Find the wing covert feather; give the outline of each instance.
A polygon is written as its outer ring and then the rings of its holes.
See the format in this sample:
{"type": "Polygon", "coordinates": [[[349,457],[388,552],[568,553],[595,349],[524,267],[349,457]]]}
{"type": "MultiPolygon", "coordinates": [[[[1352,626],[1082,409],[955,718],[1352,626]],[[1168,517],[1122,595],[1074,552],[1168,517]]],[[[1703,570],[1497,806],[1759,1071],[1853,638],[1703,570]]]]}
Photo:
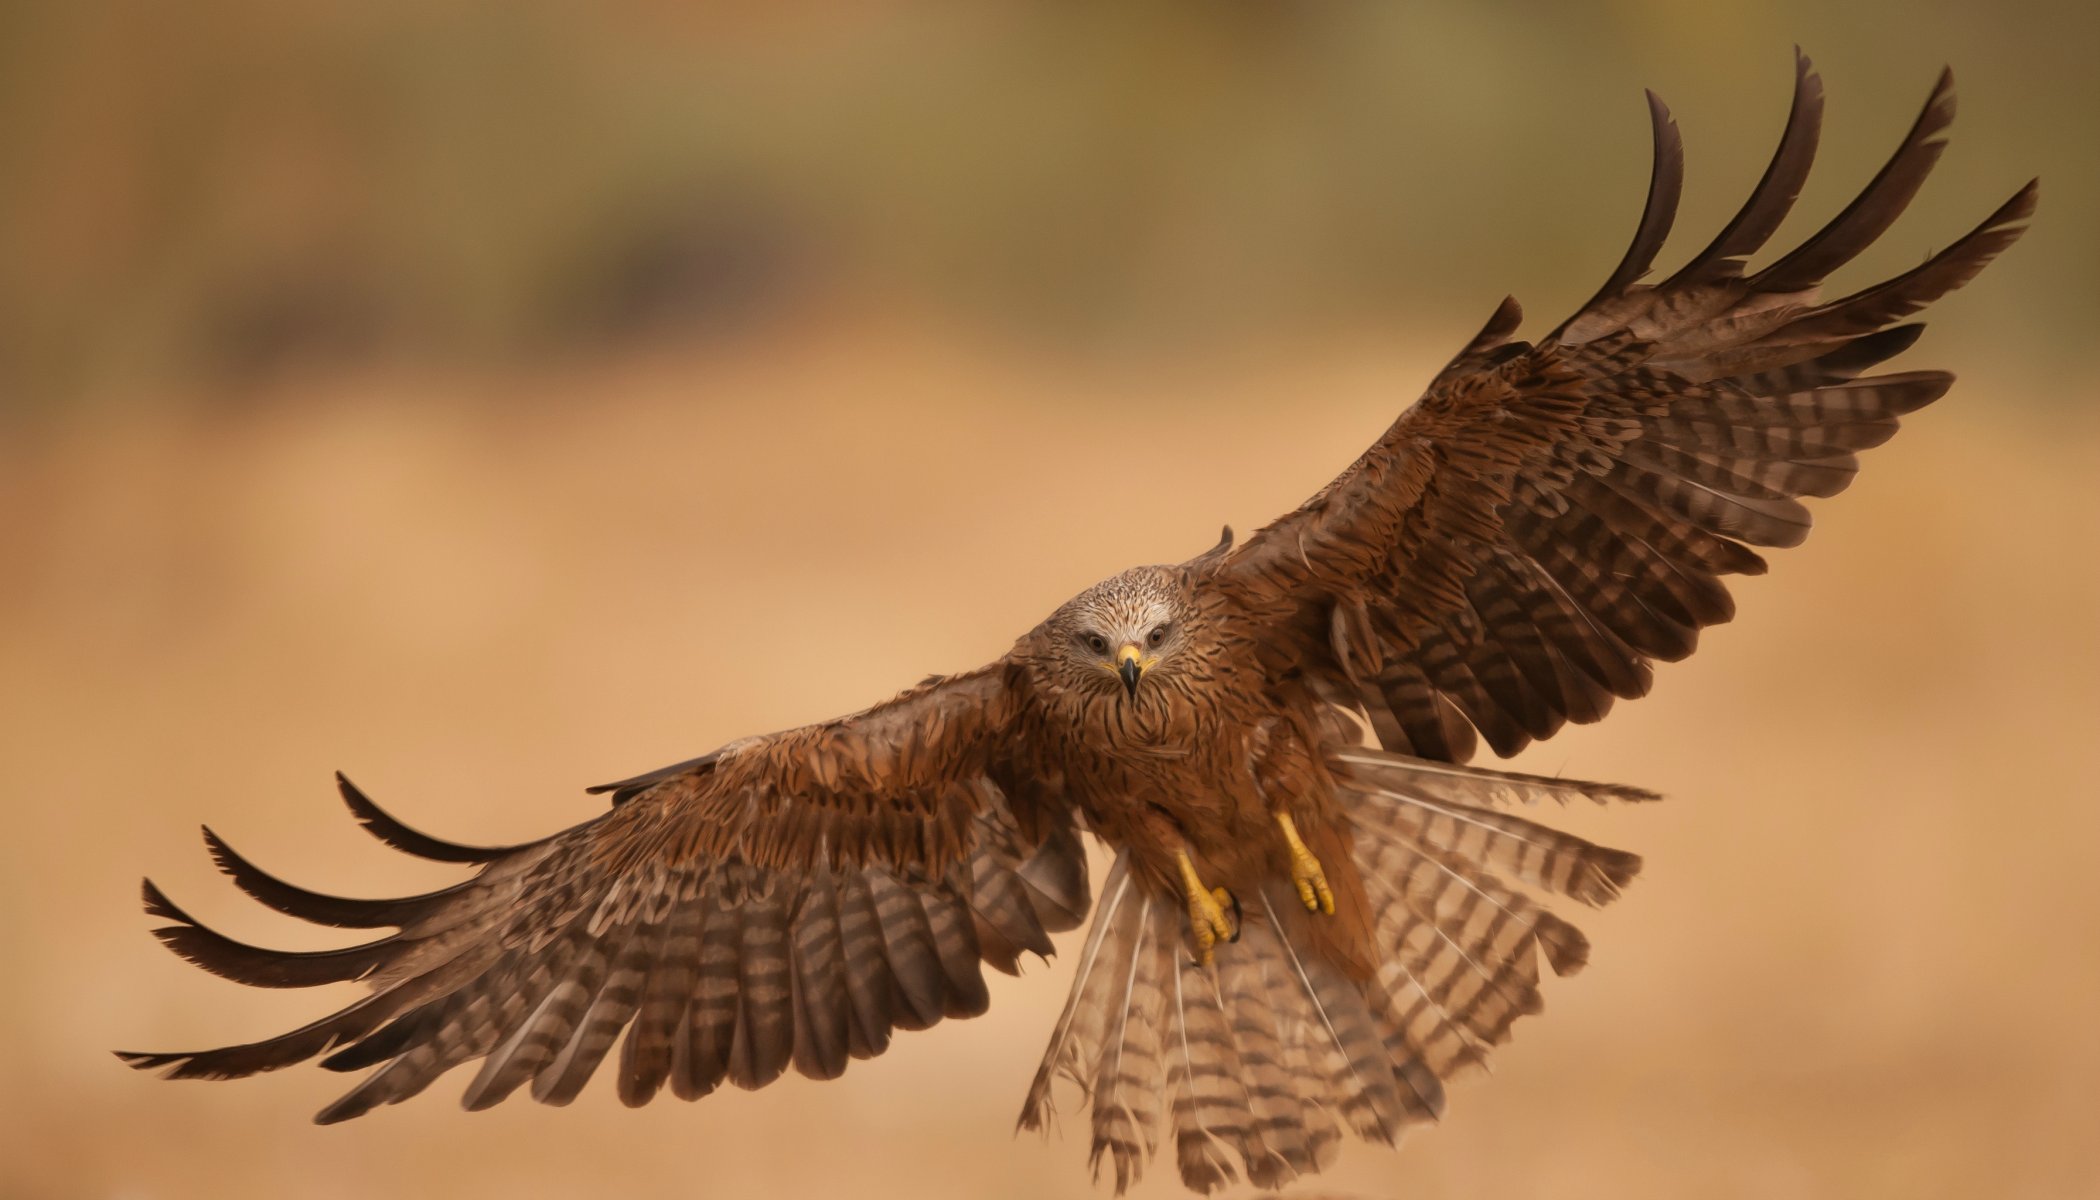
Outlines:
{"type": "Polygon", "coordinates": [[[1265,630],[1273,671],[1311,675],[1317,691],[1359,711],[1387,750],[1463,762],[1477,733],[1503,756],[1648,690],[1651,662],[1690,655],[1701,629],[1734,615],[1722,577],[1765,570],[1755,547],[1798,545],[1811,524],[1800,498],[1834,495],[1852,481],[1859,452],[1891,437],[1900,417],[1943,395],[1952,379],[1941,371],[1862,376],[1915,341],[1920,326],[1895,324],[1972,278],[2021,234],[2036,205],[2032,181],[1968,234],[1899,277],[1826,303],[1820,282],[1891,227],[1939,157],[1954,109],[1951,76],[1943,73],[1903,143],[1855,201],[1797,249],[1748,276],[1742,262],[1771,236],[1799,193],[1817,146],[1823,86],[1805,57],[1797,57],[1794,99],[1779,147],[1748,202],[1706,248],[1660,285],[1640,284],[1672,224],[1682,154],[1669,112],[1649,96],[1656,157],[1646,206],[1632,244],[1599,293],[1538,345],[1512,340],[1522,314],[1511,299],[1371,448],[1308,503],[1261,530],[1212,566],[1215,578],[1265,630]]]}
{"type": "Polygon", "coordinates": [[[400,900],[361,901],[307,892],[263,872],[207,830],[207,844],[224,873],[266,905],[317,923],[396,932],[343,950],[288,953],[245,945],[206,929],[147,883],[148,911],[170,922],[157,935],[183,958],[247,985],[279,987],[363,980],[370,996],[280,1038],[206,1051],[121,1055],[132,1065],[178,1077],[233,1078],[326,1054],[330,1070],[377,1069],[316,1118],[337,1122],[417,1094],[454,1066],[481,1061],[464,1103],[486,1108],[528,1084],[535,1099],[559,1105],[574,1098],[623,1034],[618,1093],[628,1105],[644,1103],[666,1086],[690,1099],[728,1082],[755,1089],[792,1068],[825,1079],[886,1048],[892,1031],[981,1013],[988,1003],[981,964],[1014,973],[1023,950],[1048,954],[1051,934],[1075,927],[1089,909],[1085,859],[1068,805],[1027,762],[1002,663],[973,673],[929,682],[853,716],[734,743],[699,758],[611,786],[611,810],[556,836],[515,847],[457,847],[396,822],[344,779],[339,786],[358,821],[387,844],[438,861],[479,865],[478,875],[450,888],[400,900]]]}

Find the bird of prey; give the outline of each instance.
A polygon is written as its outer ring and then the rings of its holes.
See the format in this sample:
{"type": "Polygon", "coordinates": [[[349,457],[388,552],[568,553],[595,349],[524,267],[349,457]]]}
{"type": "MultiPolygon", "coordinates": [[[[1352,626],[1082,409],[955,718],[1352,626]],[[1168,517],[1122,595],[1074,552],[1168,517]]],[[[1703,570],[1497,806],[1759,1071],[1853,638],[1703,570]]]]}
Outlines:
{"type": "Polygon", "coordinates": [[[1742,209],[1674,275],[1643,283],[1672,225],[1683,163],[1675,123],[1652,93],[1653,177],[1631,246],[1592,299],[1536,343],[1514,339],[1521,311],[1508,300],[1371,448],[1295,512],[1181,563],[1128,569],[1069,599],[989,666],[927,681],[849,717],[736,741],[694,759],[599,788],[610,808],[569,830],[508,848],[456,844],[410,829],[338,776],[342,796],[365,829],[402,852],[473,869],[455,886],[401,899],[321,895],[267,874],[207,829],[209,852],[235,884],[269,908],[327,926],[393,931],[344,949],[279,953],[204,928],[147,882],[159,940],[207,971],[259,988],[362,981],[368,995],[299,1029],[242,1046],[122,1057],[177,1078],[238,1078],[320,1056],[324,1068],[370,1073],[316,1117],[339,1122],[416,1095],[453,1067],[479,1061],[463,1103],[482,1110],[525,1086],[542,1103],[571,1102],[625,1033],[614,1074],[624,1103],[766,1085],[791,1069],[824,1080],[889,1047],[892,1034],[986,1011],[985,964],[1007,973],[1094,913],[1071,990],[1019,1119],[1030,1130],[1049,1120],[1054,1080],[1076,1080],[1086,1108],[1094,1164],[1125,1189],[1166,1137],[1185,1185],[1205,1193],[1240,1177],[1271,1188],[1331,1164],[1344,1131],[1384,1144],[1444,1112],[1447,1087],[1540,1006],[1541,965],[1562,976],[1585,965],[1588,942],[1549,902],[1608,903],[1639,871],[1639,858],[1556,831],[1520,811],[1543,801],[1652,799],[1641,789],[1467,767],[1479,737],[1503,757],[1649,690],[1652,664],[1690,655],[1700,630],[1734,615],[1723,576],[1764,572],[1756,547],[1795,546],[1810,529],[1802,499],[1843,491],[1865,451],[1950,387],[1944,371],[1870,373],[1918,339],[1913,313],[1968,280],[2019,236],[2037,201],[2032,181],[1968,234],[1896,278],[1832,299],[1818,285],[1891,226],[1939,158],[1955,102],[1945,73],[1891,159],[1835,219],[1765,267],[1747,266],[1794,205],[1819,141],[1822,84],[1803,58],[1778,151],[1742,209]],[[1090,889],[1082,832],[1115,854],[1098,896],[1090,889]]]}

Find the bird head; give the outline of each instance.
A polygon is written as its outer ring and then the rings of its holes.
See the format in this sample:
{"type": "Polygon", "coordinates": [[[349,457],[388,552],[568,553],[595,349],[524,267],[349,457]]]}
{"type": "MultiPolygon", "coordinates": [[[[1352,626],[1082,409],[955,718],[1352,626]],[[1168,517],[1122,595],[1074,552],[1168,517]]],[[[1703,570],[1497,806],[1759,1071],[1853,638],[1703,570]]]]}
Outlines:
{"type": "Polygon", "coordinates": [[[1187,643],[1192,613],[1183,589],[1167,569],[1147,566],[1124,572],[1088,589],[1058,610],[1044,628],[1050,642],[1048,656],[1069,684],[1085,690],[1120,691],[1124,697],[1135,701],[1145,680],[1163,669],[1187,643]]]}

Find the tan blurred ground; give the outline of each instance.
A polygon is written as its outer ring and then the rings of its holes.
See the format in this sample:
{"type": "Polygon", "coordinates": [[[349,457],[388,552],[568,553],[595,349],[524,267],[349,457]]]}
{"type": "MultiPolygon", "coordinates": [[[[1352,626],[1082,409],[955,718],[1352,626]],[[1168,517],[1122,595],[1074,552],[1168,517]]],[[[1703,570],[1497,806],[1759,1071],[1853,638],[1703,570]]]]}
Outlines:
{"type": "MultiPolygon", "coordinates": [[[[1817,536],[1740,590],[1741,615],[1641,701],[1531,752],[1524,766],[1658,787],[1669,804],[1565,819],[1650,861],[1623,904],[1584,919],[1597,953],[1435,1129],[1396,1154],[1355,1146],[1326,1183],[1352,1197],[2076,1197],[2100,1195],[2100,410],[2090,342],[2100,319],[2100,9],[2088,3],[1432,4],[739,3],[193,0],[178,6],[30,0],[0,7],[0,803],[0,1199],[438,1196],[1087,1197],[1083,1134],[1015,1142],[1010,1124],[1068,981],[1066,962],[994,983],[991,1015],[913,1036],[839,1080],[625,1111],[598,1084],[566,1112],[520,1102],[468,1117],[450,1079],[414,1104],[324,1131],[306,1119],[349,1081],[309,1068],[231,1085],[167,1084],[124,1069],[107,1051],[196,1047],[276,1033],[347,998],[241,990],[181,965],[154,944],[135,902],[141,873],[235,937],[301,944],[211,871],[194,827],[206,821],[267,868],[326,891],[381,895],[450,881],[357,833],[328,784],[340,766],[408,821],[465,841],[524,840],[599,811],[581,787],[874,700],[927,672],[981,663],[1077,588],[1133,562],[1181,559],[1298,502],[1357,454],[1511,288],[1543,330],[1598,283],[1632,227],[1648,151],[1638,88],[1653,85],[1675,106],[1689,155],[1676,264],[1727,218],[1778,136],[1793,42],[1815,54],[1829,91],[1822,159],[1780,244],[1835,212],[1897,139],[1942,61],[1958,66],[1962,111],[1944,164],[1901,224],[1836,281],[1842,290],[1914,264],[2039,172],[2043,205],[2030,238],[1955,298],[1903,365],[1954,368],[1963,379],[1819,512],[1817,536]]],[[[1145,1193],[1178,1194],[1161,1162],[1145,1193]]]]}
{"type": "MultiPolygon", "coordinates": [[[[305,1121],[345,1081],[309,1068],[231,1085],[169,1084],[121,1068],[109,1049],[186,1047],[270,1033],[320,1011],[329,997],[241,990],[181,965],[153,944],[134,903],[141,872],[236,937],[298,940],[211,874],[194,830],[204,820],[271,869],[324,889],[369,894],[443,881],[358,834],[333,800],[326,772],[340,765],[408,820],[462,840],[521,840],[595,812],[580,788],[757,731],[854,708],[925,672],[981,662],[1077,587],[1133,561],[1179,558],[1293,504],[1349,459],[1419,385],[1440,354],[1329,344],[1169,371],[1104,368],[1084,378],[926,338],[808,333],[774,343],[491,382],[382,372],[295,386],[240,421],[168,416],[54,432],[0,477],[0,711],[10,832],[0,856],[10,979],[0,1006],[0,1196],[1088,1196],[1080,1130],[1047,1146],[1010,1138],[1011,1119],[1068,979],[1066,962],[996,983],[990,1016],[911,1036],[841,1080],[623,1110],[600,1080],[568,1111],[517,1101],[485,1115],[459,1113],[451,1079],[414,1104],[326,1130],[305,1121]]],[[[1985,362],[1887,448],[1770,577],[1741,586],[1742,613],[1642,701],[1526,755],[1530,768],[1638,782],[1671,794],[1665,806],[1567,819],[1650,859],[1622,905],[1586,920],[1598,952],[1435,1129],[1395,1153],[1353,1145],[1331,1181],[1339,1192],[1381,1196],[2070,1196],[2092,1194],[2100,1053],[2095,718],[2100,716],[2095,421],[2017,404],[2018,372],[1985,362]]],[[[1174,1195],[1162,1162],[1146,1194],[1174,1195]]]]}

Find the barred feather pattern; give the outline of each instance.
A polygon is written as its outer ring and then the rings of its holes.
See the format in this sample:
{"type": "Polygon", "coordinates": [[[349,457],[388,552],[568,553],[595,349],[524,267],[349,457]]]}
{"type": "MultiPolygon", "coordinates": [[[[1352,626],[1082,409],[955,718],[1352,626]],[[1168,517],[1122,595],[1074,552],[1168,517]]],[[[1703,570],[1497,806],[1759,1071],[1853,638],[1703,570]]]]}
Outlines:
{"type": "Polygon", "coordinates": [[[366,998],[303,1028],[260,1042],[199,1052],[123,1054],[126,1061],[179,1078],[232,1078],[323,1055],[330,1070],[377,1069],[316,1117],[331,1124],[416,1095],[453,1067],[480,1061],[462,1104],[486,1109],[528,1085],[534,1099],[559,1106],[574,1099],[624,1034],[617,1088],[625,1104],[642,1105],[667,1086],[682,1099],[707,1095],[724,1083],[757,1089],[793,1069],[814,1079],[837,1077],[852,1059],[881,1054],[892,1032],[980,1014],[990,1003],[979,963],[1017,972],[1022,952],[1050,953],[1050,933],[1075,927],[1089,907],[1084,854],[1068,821],[1026,838],[996,787],[984,782],[966,851],[937,878],[903,864],[865,863],[792,872],[735,861],[648,859],[620,871],[606,868],[606,824],[645,819],[633,804],[556,837],[514,848],[461,847],[396,822],[346,780],[339,787],[357,819],[388,844],[443,861],[484,864],[469,883],[405,900],[355,900],[309,892],[265,874],[207,829],[207,848],[235,884],[276,910],[323,924],[397,931],[343,951],[282,952],[241,944],[198,923],[147,881],[147,911],[168,921],[155,934],[181,957],[236,982],[285,988],[362,979],[373,989],[366,998]]]}
{"type": "Polygon", "coordinates": [[[1277,658],[1321,677],[1321,690],[1362,714],[1387,751],[1463,763],[1482,740],[1502,756],[1649,691],[1652,663],[1690,655],[1701,630],[1735,615],[1723,577],[1766,570],[1755,548],[1799,545],[1811,526],[1804,498],[1832,497],[1852,482],[1861,453],[1894,435],[1899,419],[1940,398],[1953,381],[1942,371],[1865,374],[1916,341],[1922,327],[1904,321],[1972,278],[2019,237],[2037,205],[2034,181],[1915,269],[1844,297],[1823,298],[1821,281],[1891,229],[1940,157],[1955,110],[1951,74],[1943,73],[1898,149],[1852,203],[1794,249],[1755,272],[1745,267],[1789,214],[1815,158],[1823,105],[1823,84],[1805,57],[1797,56],[1793,106],[1767,171],[1733,220],[1689,262],[1660,283],[1642,284],[1673,226],[1684,153],[1669,110],[1649,95],[1654,162],[1646,206],[1624,258],[1591,300],[1537,344],[1513,339],[1523,315],[1512,298],[1370,450],[1301,508],[1264,528],[1221,561],[1218,580],[1270,624],[1277,658]]]}
{"type": "Polygon", "coordinates": [[[144,900],[162,943],[201,968],[257,988],[363,982],[361,1000],[273,1039],[197,1052],[123,1054],[131,1064],[189,1078],[240,1077],[320,1056],[324,1068],[369,1073],[317,1118],[337,1122],[416,1095],[453,1068],[478,1063],[462,1101],[481,1109],[523,1090],[549,1105],[572,1101],[618,1043],[617,1092],[625,1103],[763,1086],[789,1071],[830,1079],[907,1031],[986,1010],[985,964],[1010,973],[1096,909],[1069,998],[1023,1106],[1021,1125],[1045,1128],[1060,1087],[1081,1090],[1096,1173],[1128,1189],[1164,1143],[1189,1187],[1280,1186],[1330,1165],[1346,1133],[1385,1144],[1444,1112],[1447,1082],[1482,1062],[1542,1000],[1543,974],[1579,971],[1589,944],[1554,908],[1611,902],[1639,871],[1639,858],[1552,829],[1526,812],[1547,802],[1652,800],[1642,790],[1466,767],[1481,741],[1504,756],[1649,691],[1655,663],[1680,660],[1735,609],[1724,578],[1766,569],[1757,549],[1800,544],[1815,500],[1848,487],[1860,458],[1951,385],[1943,371],[1873,372],[1918,340],[1917,311],[1970,279],[2018,237],[2036,208],[2034,183],[1912,271],[1833,300],[1821,282],[1890,229],[1942,154],[1954,96],[1943,74],[1909,133],[1855,201],[1789,252],[1751,268],[1802,190],[1819,138],[1823,86],[1803,57],[1781,142],[1747,202],[1702,251],[1659,283],[1645,283],[1674,224],[1684,156],[1668,109],[1649,96],[1654,168],[1632,243],[1592,299],[1537,343],[1514,340],[1523,315],[1511,299],[1359,460],[1293,514],[1178,565],[1132,568],[1079,594],[983,669],[932,679],[857,714],[754,738],[605,787],[611,811],[554,836],[507,848],[461,845],[408,828],[339,777],[342,798],[363,828],[399,851],[474,871],[455,886],[393,900],[327,896],[268,874],[207,829],[207,850],[236,886],[278,913],[379,936],[339,949],[289,953],[240,943],[198,923],[148,880],[144,900]],[[1235,899],[1239,937],[1196,966],[1179,879],[1194,864],[1235,899]],[[1283,831],[1296,827],[1326,868],[1333,906],[1309,915],[1284,877],[1283,831]],[[1081,823],[1119,855],[1097,906],[1090,906],[1081,823]]]}
{"type": "Polygon", "coordinates": [[[1023,1129],[1047,1130],[1059,1078],[1075,1083],[1088,1112],[1092,1159],[1121,1193],[1140,1178],[1165,1133],[1183,1184],[1206,1194],[1240,1181],[1275,1189],[1332,1164],[1343,1133],[1391,1146],[1413,1125],[1438,1120],[1446,1108],[1445,1081],[1485,1062],[1519,1018],[1542,1009],[1541,963],[1556,975],[1573,974],[1588,962],[1588,941],[1537,896],[1606,904],[1639,872],[1639,858],[1566,835],[1507,811],[1546,800],[1637,801],[1654,797],[1637,789],[1455,766],[1367,750],[1332,756],[1355,834],[1355,861],[1371,897],[1380,963],[1372,979],[1358,981],[1310,950],[1309,917],[1285,882],[1244,899],[1241,938],[1216,948],[1213,967],[1198,966],[1186,951],[1179,901],[1148,894],[1121,858],[1112,870],[1071,993],[1019,1117],[1023,1129]]]}

